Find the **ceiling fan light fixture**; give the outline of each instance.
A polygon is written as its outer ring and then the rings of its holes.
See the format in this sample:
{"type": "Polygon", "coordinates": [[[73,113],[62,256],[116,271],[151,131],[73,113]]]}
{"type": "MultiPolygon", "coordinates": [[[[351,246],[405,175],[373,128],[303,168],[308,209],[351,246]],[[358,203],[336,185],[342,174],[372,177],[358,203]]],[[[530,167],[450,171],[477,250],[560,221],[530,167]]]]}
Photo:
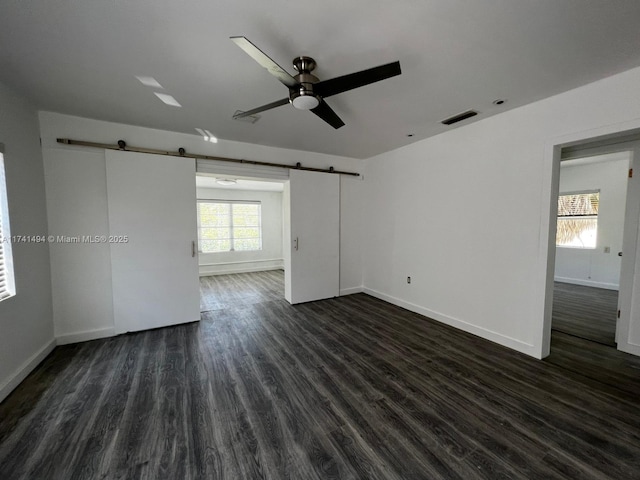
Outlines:
{"type": "Polygon", "coordinates": [[[291,102],[296,109],[303,110],[311,110],[315,108],[319,105],[320,101],[315,95],[304,94],[293,97],[291,102]]]}
{"type": "Polygon", "coordinates": [[[231,185],[235,185],[237,182],[238,181],[234,179],[218,178],[215,181],[217,184],[227,186],[231,185]]]}

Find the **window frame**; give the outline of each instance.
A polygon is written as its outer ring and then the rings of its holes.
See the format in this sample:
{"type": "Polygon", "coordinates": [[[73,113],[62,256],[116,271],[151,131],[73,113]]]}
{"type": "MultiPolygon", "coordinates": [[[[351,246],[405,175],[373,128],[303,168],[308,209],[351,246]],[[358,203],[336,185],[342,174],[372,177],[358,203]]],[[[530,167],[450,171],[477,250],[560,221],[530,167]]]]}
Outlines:
{"type": "Polygon", "coordinates": [[[587,219],[596,219],[596,237],[594,246],[563,245],[558,244],[557,235],[555,244],[556,248],[562,248],[592,251],[598,249],[598,222],[600,203],[600,189],[586,189],[583,190],[563,192],[559,193],[557,203],[559,203],[561,197],[566,196],[588,195],[597,194],[598,196],[598,212],[594,214],[576,215],[560,215],[559,211],[556,214],[556,232],[557,230],[560,219],[580,218],[587,219]]]}
{"type": "Polygon", "coordinates": [[[262,213],[262,201],[258,200],[231,200],[209,199],[197,199],[197,246],[199,254],[217,254],[226,253],[249,252],[263,251],[262,213]],[[209,204],[226,204],[230,206],[229,211],[229,232],[230,249],[226,250],[211,252],[206,252],[202,251],[202,239],[201,234],[202,228],[207,228],[201,226],[200,207],[202,203],[209,204]],[[258,239],[260,248],[248,250],[238,250],[234,249],[234,240],[241,240],[234,237],[233,210],[234,205],[258,205],[258,224],[257,226],[259,235],[258,239]]]}
{"type": "Polygon", "coordinates": [[[6,173],[4,157],[4,145],[0,143],[0,302],[8,299],[16,295],[12,245],[11,238],[10,220],[7,190],[6,173]]]}

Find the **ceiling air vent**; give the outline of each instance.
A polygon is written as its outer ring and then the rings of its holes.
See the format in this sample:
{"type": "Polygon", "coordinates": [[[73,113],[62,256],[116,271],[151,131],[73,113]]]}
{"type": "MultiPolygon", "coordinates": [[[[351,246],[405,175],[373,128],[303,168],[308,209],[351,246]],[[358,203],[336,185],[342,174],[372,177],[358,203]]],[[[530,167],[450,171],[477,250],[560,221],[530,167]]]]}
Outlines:
{"type": "Polygon", "coordinates": [[[472,117],[478,115],[478,112],[473,110],[469,110],[469,111],[464,112],[444,120],[441,123],[445,125],[451,125],[455,123],[459,122],[472,117]]]}

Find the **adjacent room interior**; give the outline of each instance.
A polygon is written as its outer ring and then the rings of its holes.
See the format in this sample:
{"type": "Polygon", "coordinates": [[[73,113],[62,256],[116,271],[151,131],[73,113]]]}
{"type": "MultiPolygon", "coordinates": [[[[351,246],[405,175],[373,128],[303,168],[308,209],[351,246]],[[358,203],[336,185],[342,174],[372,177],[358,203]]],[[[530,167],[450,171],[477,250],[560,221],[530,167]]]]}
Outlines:
{"type": "Polygon", "coordinates": [[[571,159],[561,161],[556,251],[553,329],[588,340],[615,347],[618,294],[620,279],[628,177],[631,151],[571,159]]]}
{"type": "Polygon", "coordinates": [[[640,46],[638,1],[465,2],[456,0],[326,3],[296,2],[118,2],[37,0],[0,4],[0,478],[163,479],[426,479],[637,478],[640,470],[640,234],[640,46]]]}
{"type": "Polygon", "coordinates": [[[284,182],[255,179],[228,178],[222,175],[208,174],[197,174],[196,179],[196,190],[198,210],[198,259],[200,282],[200,311],[205,312],[224,309],[234,304],[245,304],[284,298],[284,268],[283,247],[284,217],[283,200],[284,182]]]}
{"type": "Polygon", "coordinates": [[[625,285],[634,283],[627,270],[623,273],[623,249],[632,257],[635,253],[628,243],[624,249],[625,229],[628,233],[638,230],[637,219],[631,214],[626,220],[626,212],[633,203],[633,192],[628,192],[627,185],[631,171],[631,160],[639,145],[633,137],[597,143],[588,143],[565,149],[561,155],[557,218],[551,344],[551,354],[548,361],[574,370],[592,379],[617,387],[626,383],[619,378],[632,378],[636,376],[635,365],[624,363],[624,355],[613,362],[606,360],[606,354],[617,348],[618,331],[623,329],[620,323],[620,312],[628,308],[619,294],[625,285]]]}

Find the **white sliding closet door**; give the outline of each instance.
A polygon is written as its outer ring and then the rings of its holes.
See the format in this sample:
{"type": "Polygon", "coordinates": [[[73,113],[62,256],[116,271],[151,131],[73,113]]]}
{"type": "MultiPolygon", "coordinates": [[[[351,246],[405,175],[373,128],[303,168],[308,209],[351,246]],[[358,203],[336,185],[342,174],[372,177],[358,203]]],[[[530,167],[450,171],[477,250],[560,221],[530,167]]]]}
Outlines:
{"type": "Polygon", "coordinates": [[[192,242],[196,241],[196,214],[195,159],[106,150],[107,185],[110,233],[112,237],[111,253],[115,334],[143,330],[200,320],[198,261],[192,250],[192,242]]]}
{"type": "Polygon", "coordinates": [[[283,201],[285,212],[285,243],[284,247],[285,263],[285,299],[294,304],[339,296],[339,236],[340,180],[339,175],[290,169],[289,176],[290,180],[285,186],[283,201]]]}

